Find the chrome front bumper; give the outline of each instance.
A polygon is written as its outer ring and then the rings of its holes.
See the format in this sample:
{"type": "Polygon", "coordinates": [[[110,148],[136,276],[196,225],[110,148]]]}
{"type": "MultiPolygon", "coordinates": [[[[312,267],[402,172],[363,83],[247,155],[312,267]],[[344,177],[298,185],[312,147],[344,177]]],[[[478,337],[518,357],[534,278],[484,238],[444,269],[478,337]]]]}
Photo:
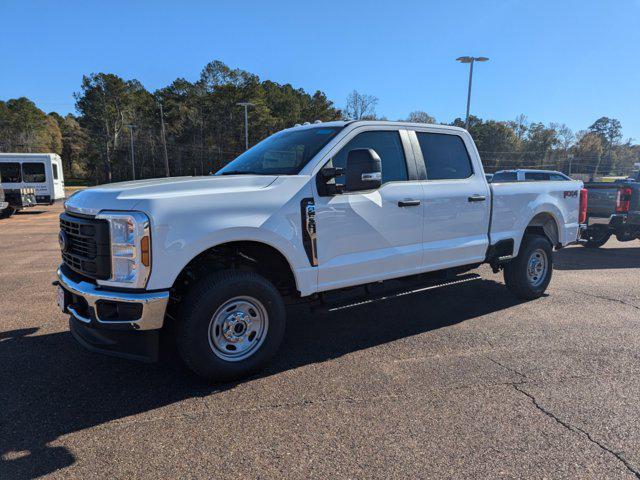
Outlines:
{"type": "Polygon", "coordinates": [[[138,293],[118,292],[110,290],[104,290],[91,283],[82,281],[77,282],[71,279],[58,268],[57,273],[59,284],[69,293],[82,298],[87,302],[89,315],[82,315],[71,305],[67,306],[67,311],[76,319],[85,324],[100,328],[121,327],[136,330],[156,330],[162,328],[169,296],[169,291],[155,292],[142,292],[138,293]],[[132,320],[104,319],[99,318],[97,304],[101,301],[134,304],[138,304],[142,307],[140,317],[132,320]]]}

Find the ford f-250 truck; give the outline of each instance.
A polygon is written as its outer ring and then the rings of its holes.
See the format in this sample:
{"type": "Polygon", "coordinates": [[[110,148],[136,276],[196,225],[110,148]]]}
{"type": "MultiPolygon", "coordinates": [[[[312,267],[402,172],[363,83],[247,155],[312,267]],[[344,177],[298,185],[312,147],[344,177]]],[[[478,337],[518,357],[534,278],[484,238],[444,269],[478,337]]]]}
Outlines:
{"type": "Polygon", "coordinates": [[[277,350],[285,331],[285,305],[363,286],[374,288],[391,279],[421,279],[433,272],[461,273],[488,262],[496,272],[503,268],[506,286],[520,299],[534,299],[543,294],[552,276],[552,250],[577,241],[582,182],[574,181],[488,184],[475,145],[467,131],[453,127],[406,123],[353,121],[307,124],[282,131],[257,144],[212,176],[147,180],[106,185],[79,192],[68,199],[60,221],[60,242],[63,262],[58,271],[58,304],[70,317],[70,328],[77,341],[92,350],[152,361],[157,357],[159,332],[169,329],[186,364],[199,375],[215,381],[242,377],[260,369],[277,350]]]}

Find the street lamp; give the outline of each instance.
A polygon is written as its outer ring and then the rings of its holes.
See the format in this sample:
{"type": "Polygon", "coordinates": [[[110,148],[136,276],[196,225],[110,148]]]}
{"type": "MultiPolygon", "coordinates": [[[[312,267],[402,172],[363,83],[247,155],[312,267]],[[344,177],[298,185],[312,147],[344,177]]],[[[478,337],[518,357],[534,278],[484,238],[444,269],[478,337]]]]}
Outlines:
{"type": "Polygon", "coordinates": [[[468,129],[469,125],[469,117],[471,94],[472,84],[473,70],[473,66],[475,62],[485,62],[490,59],[486,57],[477,57],[463,56],[456,59],[458,61],[462,63],[468,63],[470,66],[469,78],[468,91],[467,105],[465,123],[465,128],[468,129]]]}
{"type": "Polygon", "coordinates": [[[125,125],[129,128],[130,134],[130,138],[131,158],[132,170],[133,180],[135,180],[135,171],[134,150],[134,141],[133,132],[136,127],[137,129],[137,125],[133,124],[129,124],[125,125]]]}
{"type": "Polygon", "coordinates": [[[244,108],[245,130],[245,148],[247,151],[249,147],[248,136],[248,107],[251,106],[256,106],[252,103],[248,102],[240,102],[236,104],[239,106],[243,106],[244,108]]]}

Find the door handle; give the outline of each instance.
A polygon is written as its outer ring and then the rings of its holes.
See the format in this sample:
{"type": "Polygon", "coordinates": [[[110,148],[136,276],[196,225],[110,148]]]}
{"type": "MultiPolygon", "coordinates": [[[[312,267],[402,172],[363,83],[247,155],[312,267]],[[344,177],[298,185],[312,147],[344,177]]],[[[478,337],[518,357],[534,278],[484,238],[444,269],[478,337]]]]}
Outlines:
{"type": "Polygon", "coordinates": [[[398,206],[400,207],[419,206],[421,202],[419,201],[421,200],[405,200],[401,201],[398,201],[398,206]]]}
{"type": "Polygon", "coordinates": [[[468,202],[479,202],[484,201],[486,200],[486,196],[482,195],[473,195],[468,197],[468,202]]]}

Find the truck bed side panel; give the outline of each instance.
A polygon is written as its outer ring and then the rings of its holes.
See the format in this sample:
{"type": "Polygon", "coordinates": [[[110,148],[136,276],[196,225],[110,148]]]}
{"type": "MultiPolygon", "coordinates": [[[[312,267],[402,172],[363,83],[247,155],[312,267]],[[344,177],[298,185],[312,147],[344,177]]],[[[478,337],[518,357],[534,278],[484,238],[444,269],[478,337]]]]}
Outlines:
{"type": "Polygon", "coordinates": [[[582,182],[574,181],[543,181],[535,182],[491,183],[491,188],[493,196],[492,219],[490,230],[490,241],[493,246],[501,240],[514,239],[514,256],[518,254],[521,241],[526,228],[537,215],[548,214],[555,220],[558,233],[558,240],[563,246],[576,241],[578,233],[579,192],[582,187],[582,182]]]}

